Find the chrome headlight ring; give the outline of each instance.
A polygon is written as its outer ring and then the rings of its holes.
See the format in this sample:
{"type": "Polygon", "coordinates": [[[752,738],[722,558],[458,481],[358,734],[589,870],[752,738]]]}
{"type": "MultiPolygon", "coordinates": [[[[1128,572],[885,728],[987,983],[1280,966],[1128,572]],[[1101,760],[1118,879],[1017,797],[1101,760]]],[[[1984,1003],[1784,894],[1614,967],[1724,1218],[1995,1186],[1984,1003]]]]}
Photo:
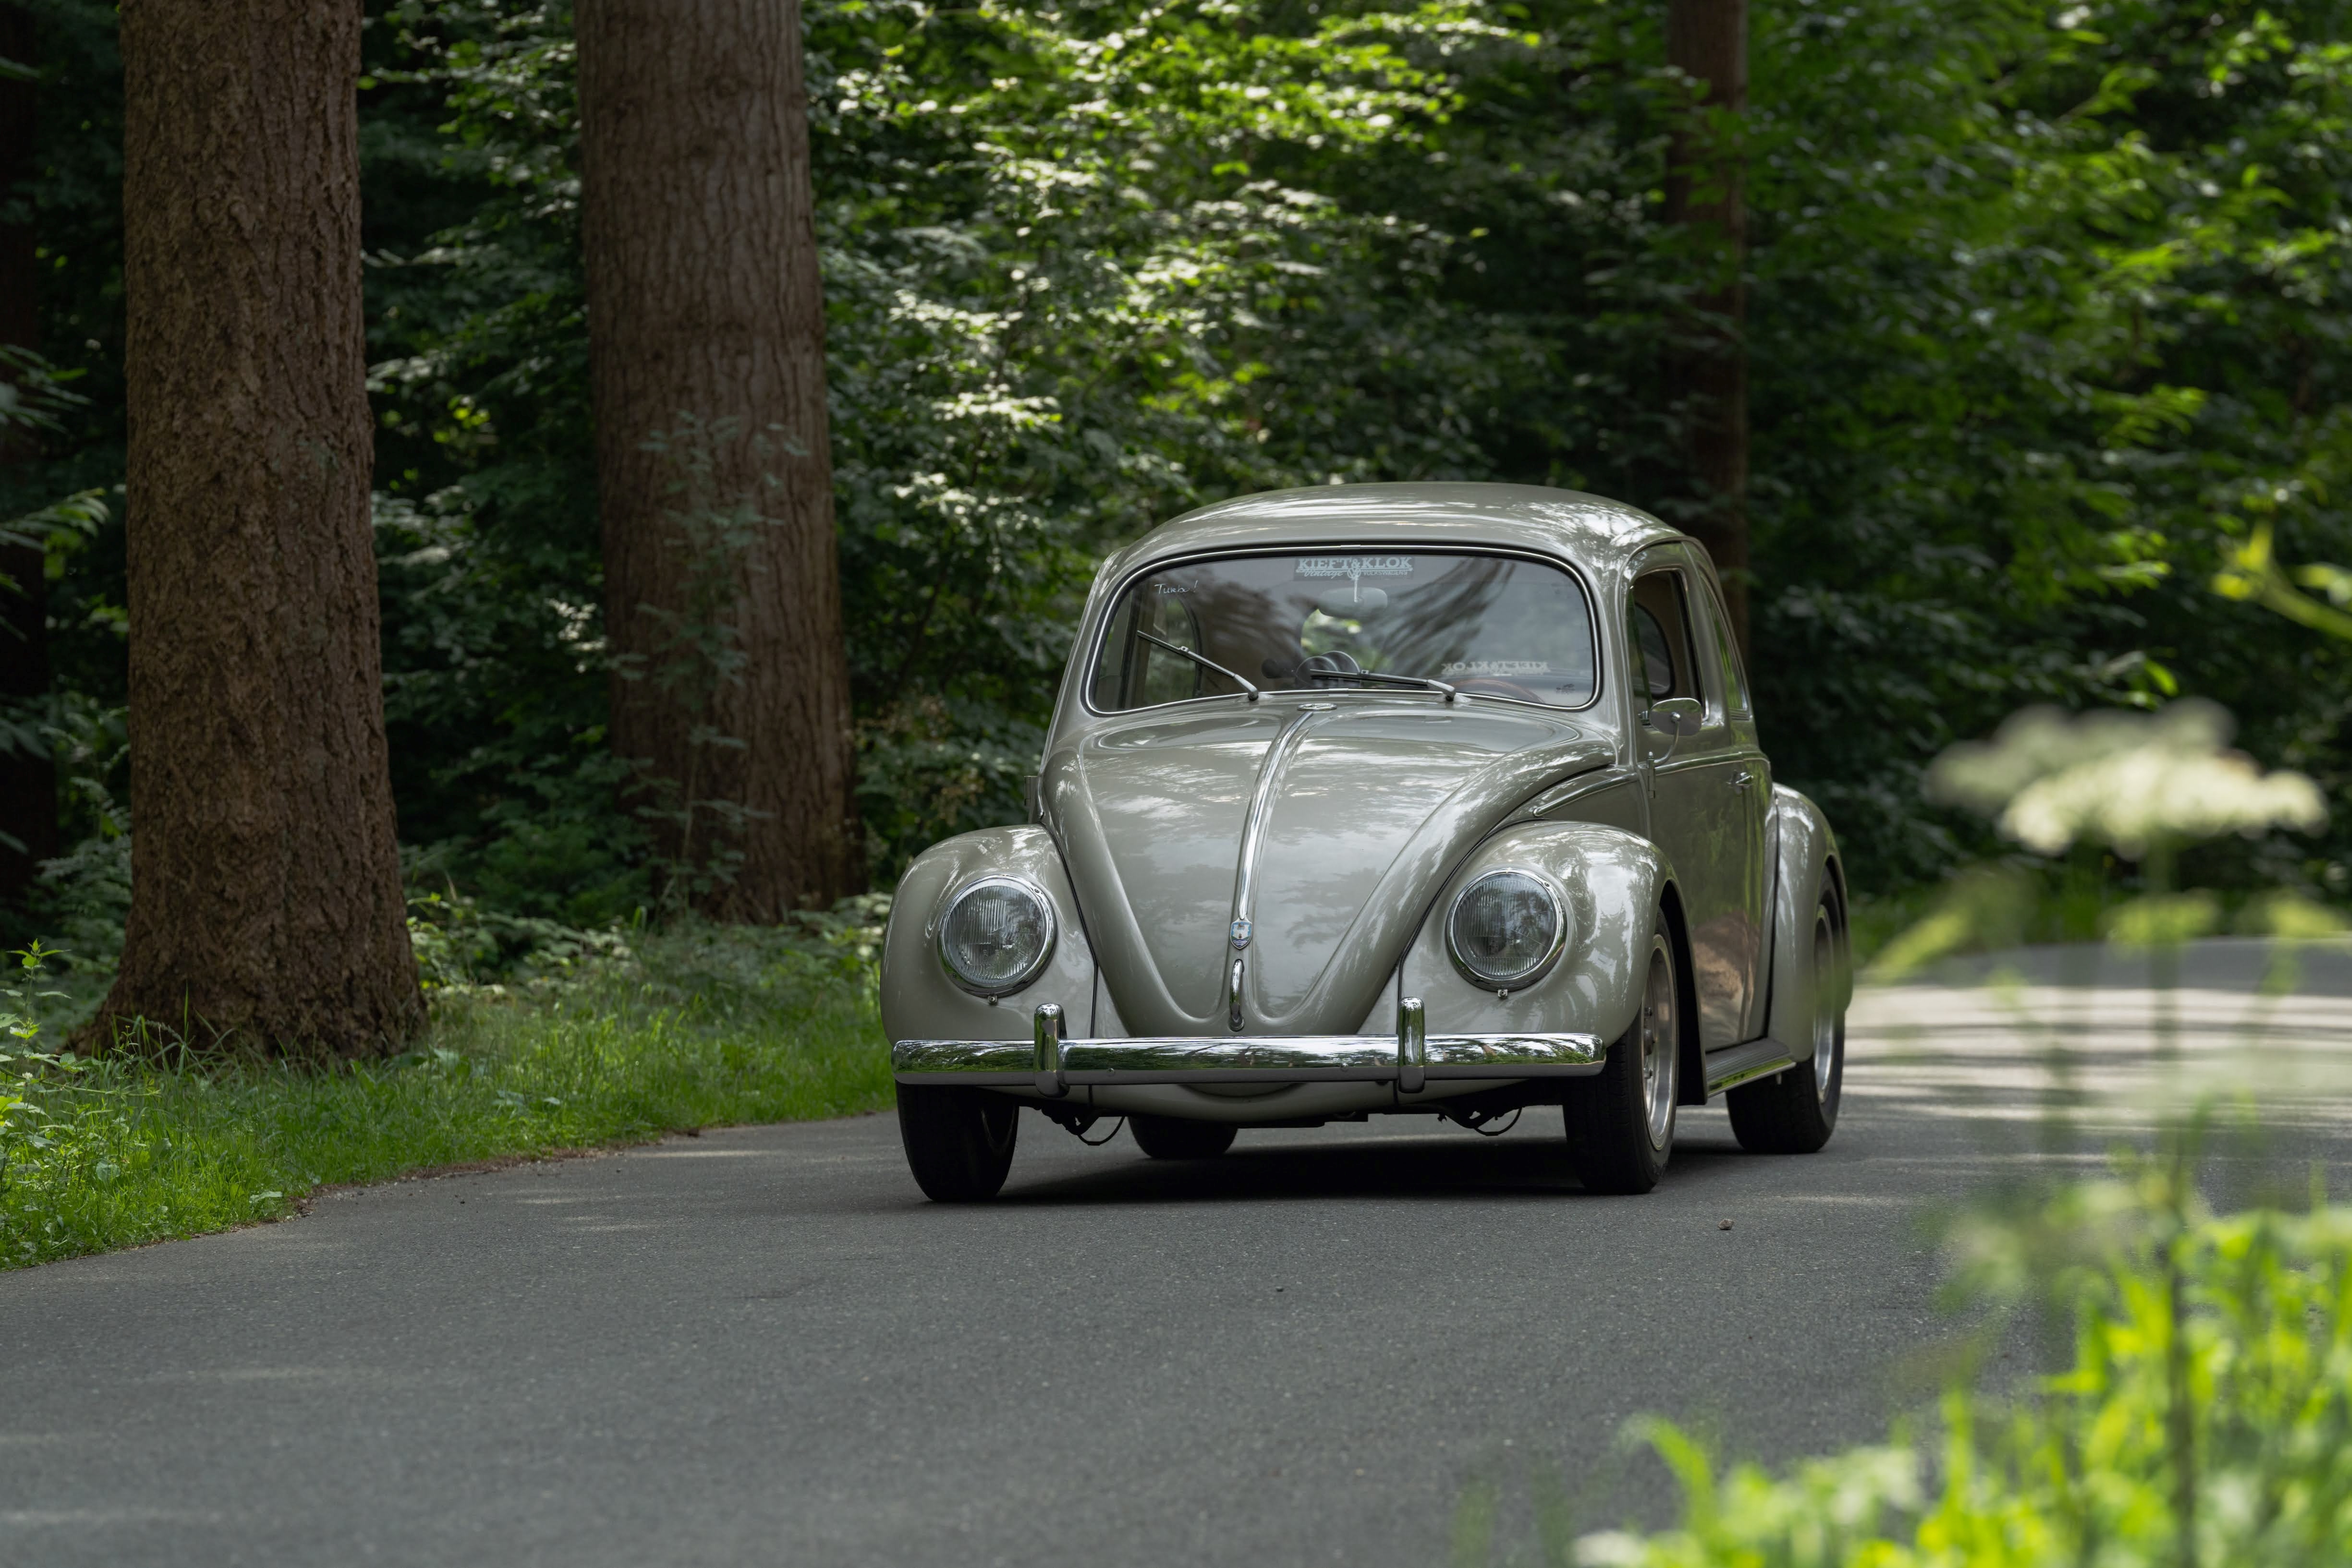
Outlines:
{"type": "Polygon", "coordinates": [[[1026,879],[1003,874],[978,878],[957,891],[943,906],[937,925],[937,952],[943,969],[951,982],[971,994],[994,999],[1023,990],[1044,972],[1056,946],[1058,932],[1054,904],[1040,887],[1026,879]]]}
{"type": "Polygon", "coordinates": [[[1565,950],[1571,936],[1570,903],[1551,878],[1523,867],[1505,867],[1481,873],[1460,891],[1448,911],[1445,922],[1446,949],[1458,972],[1478,988],[1503,994],[1534,985],[1549,972],[1565,950]]]}

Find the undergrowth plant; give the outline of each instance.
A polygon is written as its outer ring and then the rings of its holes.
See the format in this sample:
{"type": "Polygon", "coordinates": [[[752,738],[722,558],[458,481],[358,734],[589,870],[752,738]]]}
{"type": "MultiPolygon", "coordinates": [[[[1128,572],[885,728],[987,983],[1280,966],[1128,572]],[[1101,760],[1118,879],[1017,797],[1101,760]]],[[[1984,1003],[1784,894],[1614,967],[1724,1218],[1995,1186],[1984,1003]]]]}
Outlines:
{"type": "Polygon", "coordinates": [[[318,1188],[460,1163],[638,1142],[682,1128],[841,1115],[887,1106],[892,1090],[873,990],[876,900],[787,932],[686,924],[552,956],[487,982],[446,963],[432,993],[432,1023],[417,1048],[390,1061],[320,1071],[262,1061],[81,1057],[43,1049],[41,979],[51,956],[37,947],[18,955],[0,997],[0,1267],[17,1266],[282,1217],[318,1188]]]}
{"type": "Polygon", "coordinates": [[[1753,1464],[1721,1466],[1707,1446],[1671,1422],[1645,1422],[1637,1429],[1672,1469],[1684,1492],[1682,1521],[1667,1531],[1591,1533],[1551,1559],[1601,1568],[2033,1568],[2249,1564],[2290,1568],[2352,1563],[2352,1208],[2316,1204],[2305,1214],[2264,1211],[2219,1218],[2199,1212],[2168,1160],[2127,1162],[2116,1178],[2069,1189],[2010,1224],[1976,1223],[1962,1231],[1966,1268],[2008,1280],[2056,1265],[2072,1311],[2074,1353],[2065,1369],[2011,1394],[1948,1390],[1931,1424],[1777,1474],[1753,1464]]]}

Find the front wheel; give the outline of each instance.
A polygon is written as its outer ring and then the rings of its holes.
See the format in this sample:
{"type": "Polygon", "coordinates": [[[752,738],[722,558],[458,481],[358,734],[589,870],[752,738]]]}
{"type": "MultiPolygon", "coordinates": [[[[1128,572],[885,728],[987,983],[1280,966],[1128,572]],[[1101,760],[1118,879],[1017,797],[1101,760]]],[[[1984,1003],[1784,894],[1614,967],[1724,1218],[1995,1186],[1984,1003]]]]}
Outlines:
{"type": "Polygon", "coordinates": [[[1563,1106],[1572,1164],[1588,1191],[1634,1196],[1654,1189],[1669,1161],[1675,1122],[1679,1056],[1679,1013],[1674,946],[1663,916],[1654,922],[1641,1008],[1626,1031],[1612,1047],[1601,1074],[1571,1082],[1563,1106]]]}
{"type": "Polygon", "coordinates": [[[974,1089],[899,1084],[896,1092],[903,1145],[910,1169],[925,1196],[938,1202],[977,1202],[994,1197],[1007,1177],[1017,1139],[1020,1104],[1012,1099],[974,1089]]]}
{"type": "Polygon", "coordinates": [[[1727,1096],[1730,1123],[1740,1145],[1750,1153],[1810,1154],[1823,1148],[1833,1132],[1841,1102],[1844,1038],[1841,935],[1826,892],[1816,912],[1811,946],[1811,1052],[1808,1059],[1771,1079],[1734,1089],[1727,1096]]]}
{"type": "Polygon", "coordinates": [[[1224,1154],[1234,1142],[1237,1129],[1233,1124],[1145,1114],[1130,1114],[1128,1124],[1139,1146],[1151,1158],[1162,1160],[1210,1158],[1224,1154]]]}

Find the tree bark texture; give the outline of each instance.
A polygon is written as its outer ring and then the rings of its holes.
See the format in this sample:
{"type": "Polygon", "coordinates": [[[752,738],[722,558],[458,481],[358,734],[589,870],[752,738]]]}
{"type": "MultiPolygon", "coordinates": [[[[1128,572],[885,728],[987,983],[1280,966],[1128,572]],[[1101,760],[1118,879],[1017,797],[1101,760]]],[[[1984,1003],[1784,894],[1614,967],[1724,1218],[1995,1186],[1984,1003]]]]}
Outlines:
{"type": "MultiPolygon", "coordinates": [[[[35,84],[0,78],[0,343],[37,351],[39,346],[35,229],[22,185],[36,174],[35,84]]],[[[58,854],[56,781],[53,765],[47,755],[0,750],[0,911],[23,907],[40,862],[58,854]]],[[[19,584],[21,594],[0,590],[0,706],[33,701],[46,695],[49,683],[44,551],[35,547],[0,545],[0,576],[19,584]]],[[[0,4],[0,57],[26,66],[35,64],[35,31],[30,15],[18,5],[0,4]]],[[[0,432],[0,464],[29,459],[37,448],[27,434],[0,432]]]]}
{"type": "MultiPolygon", "coordinates": [[[[1687,433],[1689,511],[1682,525],[1706,547],[1722,575],[1733,629],[1744,650],[1749,641],[1747,578],[1749,559],[1747,501],[1748,462],[1744,277],[1746,224],[1741,156],[1734,140],[1693,127],[1675,136],[1666,194],[1669,220],[1692,225],[1717,268],[1716,283],[1694,300],[1696,315],[1667,358],[1668,401],[1680,406],[1687,433]]],[[[1704,110],[1744,116],[1747,103],[1747,0],[1670,0],[1667,22],[1667,61],[1705,85],[1704,110]]]]}
{"type": "Polygon", "coordinates": [[[361,0],[125,0],[120,19],[126,107],[124,186],[128,414],[127,532],[133,889],[121,968],[91,1036],[137,1018],[189,1042],[334,1059],[374,1054],[411,1034],[423,1017],[417,975],[406,932],[383,710],[379,612],[370,521],[372,423],[365,391],[356,100],[361,0]]]}
{"type": "Polygon", "coordinates": [[[611,735],[617,755],[641,765],[644,802],[672,865],[721,867],[723,877],[699,883],[695,902],[720,918],[774,922],[793,907],[826,904],[858,887],[863,876],[825,402],[823,302],[814,231],[799,3],[789,0],[581,0],[576,15],[585,193],[583,229],[608,634],[615,656],[611,735]]]}

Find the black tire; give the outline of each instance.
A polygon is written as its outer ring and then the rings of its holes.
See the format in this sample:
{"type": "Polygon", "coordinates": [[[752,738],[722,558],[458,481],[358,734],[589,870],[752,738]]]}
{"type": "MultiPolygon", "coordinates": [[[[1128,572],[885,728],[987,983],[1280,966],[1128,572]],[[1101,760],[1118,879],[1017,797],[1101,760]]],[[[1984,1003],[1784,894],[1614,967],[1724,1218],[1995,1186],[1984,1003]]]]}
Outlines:
{"type": "Polygon", "coordinates": [[[1233,1124],[1145,1114],[1129,1114],[1127,1124],[1139,1147],[1150,1158],[1167,1160],[1210,1158],[1223,1155],[1234,1144],[1238,1130],[1233,1124]]]}
{"type": "Polygon", "coordinates": [[[1811,1154],[1825,1146],[1834,1130],[1842,1096],[1844,1037],[1843,933],[1826,889],[1816,912],[1812,943],[1813,1056],[1773,1078],[1732,1090],[1727,1096],[1730,1124],[1742,1148],[1757,1154],[1811,1154]]]}
{"type": "Polygon", "coordinates": [[[1636,1196],[1654,1189],[1671,1158],[1680,1052],[1680,1009],[1674,945],[1662,913],[1654,922],[1642,1006],[1623,1035],[1612,1046],[1601,1074],[1570,1082],[1563,1107],[1571,1163],[1588,1191],[1636,1196]]]}
{"type": "Polygon", "coordinates": [[[897,1090],[898,1118],[907,1161],[921,1190],[933,1201],[951,1203],[983,1201],[995,1196],[1007,1177],[1017,1140],[1020,1105],[1014,1100],[981,1090],[900,1084],[897,1090]]]}

